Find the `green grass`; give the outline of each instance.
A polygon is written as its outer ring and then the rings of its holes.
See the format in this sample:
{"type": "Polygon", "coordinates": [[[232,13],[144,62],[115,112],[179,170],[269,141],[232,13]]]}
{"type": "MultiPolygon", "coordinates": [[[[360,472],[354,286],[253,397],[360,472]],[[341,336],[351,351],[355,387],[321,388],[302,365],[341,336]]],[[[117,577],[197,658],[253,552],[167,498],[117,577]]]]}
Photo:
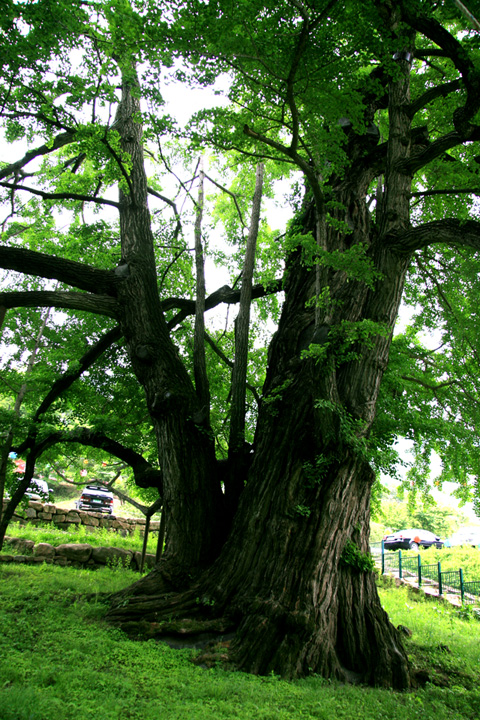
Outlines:
{"type": "MultiPolygon", "coordinates": [[[[469,581],[480,580],[480,549],[476,547],[466,546],[456,546],[458,547],[437,549],[432,547],[428,549],[421,549],[420,552],[408,550],[402,550],[402,558],[416,558],[420,553],[422,565],[426,565],[435,564],[440,561],[442,572],[455,571],[462,568],[464,575],[464,580],[469,581]]],[[[387,559],[394,554],[387,551],[385,555],[387,559]]],[[[398,550],[394,553],[398,555],[398,550]]]]}
{"type": "Polygon", "coordinates": [[[467,579],[473,580],[477,579],[480,580],[480,549],[476,547],[466,546],[459,546],[451,548],[444,548],[439,550],[434,548],[422,552],[422,564],[428,564],[440,561],[441,563],[442,571],[446,571],[457,570],[462,567],[467,579]]]}
{"type": "Polygon", "coordinates": [[[191,664],[191,652],[174,650],[154,641],[136,643],[101,621],[105,610],[103,593],[118,590],[137,579],[136,573],[105,568],[94,572],[49,566],[0,566],[0,720],[104,720],[253,720],[414,720],[477,720],[480,703],[480,621],[462,619],[445,608],[418,598],[404,589],[385,588],[381,591],[382,601],[395,624],[403,623],[414,631],[407,648],[417,668],[430,667],[437,679],[450,674],[450,686],[440,687],[430,683],[413,692],[400,694],[385,690],[339,685],[314,677],[292,683],[274,677],[260,678],[219,668],[206,670],[191,664]]]}
{"type": "MultiPolygon", "coordinates": [[[[87,543],[95,547],[101,546],[112,547],[135,551],[141,551],[143,544],[143,538],[137,529],[132,535],[124,537],[119,533],[103,528],[95,528],[88,530],[88,526],[80,526],[67,530],[61,530],[49,524],[36,526],[29,523],[22,525],[12,522],[8,527],[7,535],[13,537],[33,540],[35,544],[43,542],[56,546],[66,543],[87,543]]],[[[147,552],[155,554],[158,535],[154,533],[149,533],[147,552]]],[[[6,543],[2,552],[10,552],[6,543]]]]}

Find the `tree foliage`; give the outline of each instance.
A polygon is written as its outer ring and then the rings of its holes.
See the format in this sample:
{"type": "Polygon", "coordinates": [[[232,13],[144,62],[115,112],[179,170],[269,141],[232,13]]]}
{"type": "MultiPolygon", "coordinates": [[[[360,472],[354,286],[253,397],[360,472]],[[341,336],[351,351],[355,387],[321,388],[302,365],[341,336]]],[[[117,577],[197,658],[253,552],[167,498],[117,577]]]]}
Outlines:
{"type": "Polygon", "coordinates": [[[367,556],[370,497],[375,474],[395,467],[395,439],[401,435],[415,441],[416,462],[407,480],[419,490],[425,487],[433,450],[443,459],[442,481],[457,478],[463,500],[478,490],[476,310],[480,224],[477,216],[480,91],[480,48],[475,14],[456,2],[286,0],[282,2],[106,0],[39,0],[30,4],[8,0],[1,22],[2,70],[0,113],[7,141],[25,144],[16,161],[0,164],[3,217],[0,267],[12,272],[0,297],[8,355],[3,366],[2,431],[10,448],[26,455],[26,483],[38,459],[56,443],[87,442],[129,462],[137,483],[160,492],[167,520],[166,553],[155,572],[114,602],[109,618],[131,632],[155,635],[185,631],[175,623],[191,619],[190,630],[233,634],[230,657],[243,669],[296,676],[308,672],[404,687],[409,685],[408,660],[378,601],[367,556]],[[224,94],[220,104],[198,111],[183,128],[169,113],[162,96],[167,84],[224,94]],[[21,413],[8,410],[25,377],[25,360],[38,340],[38,308],[51,308],[21,413]],[[286,203],[293,215],[285,232],[265,216],[266,199],[277,200],[280,180],[292,183],[286,203]],[[410,325],[391,342],[402,294],[413,313],[410,325]],[[214,286],[207,270],[212,259],[227,273],[228,285],[214,286]],[[427,328],[438,340],[432,349],[422,335],[427,328]],[[204,607],[194,603],[200,592],[212,600],[204,607]],[[210,321],[210,311],[221,308],[223,320],[210,321]]]}

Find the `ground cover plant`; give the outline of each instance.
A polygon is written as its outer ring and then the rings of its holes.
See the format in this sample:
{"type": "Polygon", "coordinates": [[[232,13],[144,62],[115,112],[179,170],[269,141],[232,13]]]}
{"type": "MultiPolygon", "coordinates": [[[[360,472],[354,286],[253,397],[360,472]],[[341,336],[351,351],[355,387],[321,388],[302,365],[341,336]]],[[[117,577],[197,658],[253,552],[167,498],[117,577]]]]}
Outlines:
{"type": "Polygon", "coordinates": [[[452,720],[477,720],[480,700],[480,622],[463,619],[446,607],[388,585],[380,590],[381,600],[395,624],[407,625],[413,632],[412,638],[406,640],[407,652],[421,684],[414,691],[401,693],[326,681],[315,675],[292,683],[275,676],[258,677],[220,667],[198,667],[190,661],[195,652],[188,649],[176,650],[156,641],[134,641],[102,621],[106,592],[117,591],[138,577],[131,571],[103,568],[94,572],[43,565],[39,567],[0,566],[0,715],[3,720],[101,720],[185,720],[252,720],[343,720],[360,717],[364,720],[452,720]]]}
{"type": "MultiPolygon", "coordinates": [[[[103,528],[96,528],[92,531],[81,525],[71,530],[62,530],[51,525],[39,525],[11,523],[8,528],[8,537],[22,538],[34,541],[35,544],[43,542],[56,546],[66,543],[87,543],[95,547],[112,547],[135,551],[141,551],[143,546],[143,538],[137,528],[131,535],[123,536],[119,533],[103,528]]],[[[149,533],[146,552],[155,553],[158,533],[149,533]]],[[[6,546],[3,551],[11,553],[10,547],[6,546]]]]}

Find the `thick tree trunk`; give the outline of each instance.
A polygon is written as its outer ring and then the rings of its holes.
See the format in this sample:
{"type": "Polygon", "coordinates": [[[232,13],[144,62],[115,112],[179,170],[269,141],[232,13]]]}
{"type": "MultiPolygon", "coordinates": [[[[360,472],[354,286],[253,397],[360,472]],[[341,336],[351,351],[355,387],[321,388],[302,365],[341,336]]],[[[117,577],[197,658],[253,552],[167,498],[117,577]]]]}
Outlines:
{"type": "MultiPolygon", "coordinates": [[[[312,672],[335,678],[403,688],[410,686],[408,662],[399,637],[379,603],[373,572],[363,562],[368,551],[370,494],[373,477],[366,448],[409,262],[407,253],[400,255],[389,249],[389,238],[407,227],[410,178],[398,169],[397,160],[409,155],[408,63],[402,60],[400,78],[392,83],[390,94],[390,142],[385,175],[387,184],[383,205],[383,219],[372,229],[365,196],[375,176],[362,161],[363,143],[351,143],[352,166],[343,179],[329,178],[339,218],[353,230],[347,235],[326,227],[321,247],[317,249],[317,215],[310,204],[295,229],[310,234],[313,255],[323,262],[315,267],[305,261],[301,245],[287,260],[284,306],[278,330],[272,341],[254,445],[254,455],[229,536],[215,562],[183,592],[166,595],[159,579],[161,567],[113,600],[109,618],[129,632],[158,638],[199,639],[209,632],[228,638],[228,659],[245,671],[296,677],[312,672]],[[365,249],[365,258],[350,274],[335,267],[335,257],[328,252],[346,252],[353,247],[365,249]]],[[[178,426],[168,436],[175,446],[178,426]]]]}
{"type": "MultiPolygon", "coordinates": [[[[272,343],[267,378],[257,428],[254,458],[231,533],[217,561],[187,593],[165,597],[159,593],[155,573],[121,595],[110,610],[110,619],[130,632],[158,637],[175,635],[183,638],[205,632],[227,633],[230,638],[229,657],[239,668],[256,673],[274,672],[290,678],[316,672],[324,676],[403,688],[409,685],[408,663],[399,638],[380,605],[373,574],[344,563],[341,556],[348,541],[355,543],[360,553],[368,553],[370,491],[374,475],[364,455],[363,442],[373,421],[375,405],[401,295],[408,259],[394,256],[380,244],[371,244],[371,255],[383,278],[372,291],[365,283],[347,277],[344,272],[325,271],[332,301],[323,313],[319,329],[315,329],[315,308],[306,303],[315,295],[316,273],[303,265],[300,251],[293,255],[287,269],[286,299],[278,331],[272,343]],[[366,319],[385,328],[362,343],[341,334],[341,328],[366,319]],[[312,342],[326,350],[323,356],[304,358],[301,353],[312,342]]],[[[368,232],[368,218],[365,214],[362,230],[368,232]]]]}

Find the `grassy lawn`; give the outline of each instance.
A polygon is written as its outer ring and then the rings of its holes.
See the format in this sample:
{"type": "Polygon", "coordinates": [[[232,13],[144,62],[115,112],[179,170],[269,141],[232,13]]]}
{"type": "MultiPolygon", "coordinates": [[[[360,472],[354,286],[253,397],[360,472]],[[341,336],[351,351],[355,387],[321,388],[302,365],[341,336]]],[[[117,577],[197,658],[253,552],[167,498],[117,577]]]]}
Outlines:
{"type": "MultiPolygon", "coordinates": [[[[28,539],[38,543],[49,543],[54,546],[66,543],[87,543],[95,547],[114,547],[134,551],[142,551],[143,538],[138,530],[124,538],[120,533],[104,528],[92,528],[80,525],[74,529],[62,530],[50,524],[42,526],[35,526],[29,523],[22,525],[15,523],[9,523],[7,535],[11,537],[28,539]]],[[[147,546],[147,552],[156,553],[158,534],[150,531],[147,546]]],[[[3,553],[12,553],[6,543],[3,549],[3,553]]]]}
{"type": "Polygon", "coordinates": [[[0,720],[112,720],[129,719],[148,720],[212,720],[292,720],[303,719],[422,720],[478,720],[480,704],[480,621],[461,617],[454,611],[416,596],[404,589],[382,588],[382,600],[394,623],[407,625],[414,633],[406,642],[416,668],[428,670],[432,680],[413,692],[400,694],[385,690],[339,685],[314,677],[296,682],[287,682],[275,677],[260,678],[218,668],[206,670],[190,663],[191,651],[172,650],[160,642],[134,642],[102,621],[105,606],[103,593],[120,589],[139,577],[134,572],[107,568],[91,571],[51,566],[0,566],[0,720]]]}

